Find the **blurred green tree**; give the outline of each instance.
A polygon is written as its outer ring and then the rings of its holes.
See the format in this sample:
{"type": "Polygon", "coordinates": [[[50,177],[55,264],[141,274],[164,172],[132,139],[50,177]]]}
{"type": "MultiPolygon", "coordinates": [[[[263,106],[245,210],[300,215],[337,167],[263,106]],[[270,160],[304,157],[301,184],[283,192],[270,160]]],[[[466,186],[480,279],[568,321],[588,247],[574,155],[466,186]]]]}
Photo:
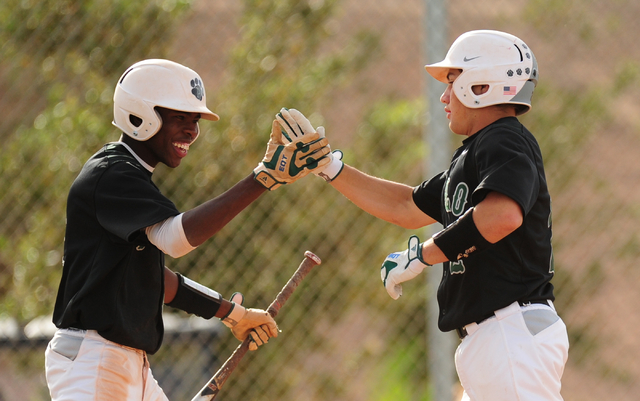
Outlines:
{"type": "Polygon", "coordinates": [[[9,92],[3,94],[2,103],[11,106],[10,118],[0,126],[0,136],[3,140],[3,151],[0,155],[0,173],[2,180],[0,212],[5,216],[0,224],[0,312],[26,320],[51,311],[60,275],[65,219],[65,207],[68,188],[84,162],[112,133],[110,109],[113,85],[124,66],[147,55],[162,56],[172,29],[190,5],[185,1],[162,2],[96,1],[77,2],[52,0],[36,1],[7,0],[0,3],[0,57],[3,61],[1,76],[16,83],[9,92]]]}

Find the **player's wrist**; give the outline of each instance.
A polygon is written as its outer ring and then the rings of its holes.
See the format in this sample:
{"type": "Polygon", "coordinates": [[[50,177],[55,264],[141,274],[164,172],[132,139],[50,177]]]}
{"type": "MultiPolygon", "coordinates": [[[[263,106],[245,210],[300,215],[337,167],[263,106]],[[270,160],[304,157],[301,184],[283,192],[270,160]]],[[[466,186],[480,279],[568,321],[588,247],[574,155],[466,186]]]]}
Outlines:
{"type": "Polygon", "coordinates": [[[233,307],[234,303],[231,301],[225,299],[221,299],[221,304],[219,308],[214,317],[221,319],[221,320],[228,315],[233,307]]]}
{"type": "Polygon", "coordinates": [[[425,261],[423,253],[424,244],[426,243],[422,242],[421,244],[420,242],[418,246],[417,255],[418,261],[425,265],[424,267],[432,266],[433,265],[425,261]]]}

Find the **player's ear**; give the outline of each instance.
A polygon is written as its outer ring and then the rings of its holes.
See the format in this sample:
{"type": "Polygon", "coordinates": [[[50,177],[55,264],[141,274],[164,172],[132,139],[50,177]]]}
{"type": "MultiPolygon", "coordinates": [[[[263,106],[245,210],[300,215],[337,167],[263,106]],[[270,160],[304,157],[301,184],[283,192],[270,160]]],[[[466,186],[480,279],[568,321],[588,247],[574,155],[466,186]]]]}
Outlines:
{"type": "Polygon", "coordinates": [[[472,86],[472,90],[475,95],[480,95],[486,93],[489,89],[489,85],[483,84],[485,85],[476,85],[472,86]]]}

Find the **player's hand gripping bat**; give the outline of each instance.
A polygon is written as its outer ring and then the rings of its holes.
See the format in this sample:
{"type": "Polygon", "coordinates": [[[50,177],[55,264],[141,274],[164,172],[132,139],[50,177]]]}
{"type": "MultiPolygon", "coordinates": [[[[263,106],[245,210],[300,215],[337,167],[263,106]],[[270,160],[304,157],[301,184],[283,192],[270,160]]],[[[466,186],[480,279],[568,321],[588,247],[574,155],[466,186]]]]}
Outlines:
{"type": "MultiPolygon", "coordinates": [[[[212,378],[198,393],[191,401],[209,401],[214,400],[220,390],[230,375],[237,366],[249,349],[249,343],[251,340],[251,336],[247,336],[244,341],[240,344],[229,358],[225,362],[212,378]]],[[[275,318],[279,311],[300,283],[315,265],[321,264],[321,259],[310,251],[304,252],[305,258],[301,263],[296,271],[279,293],[275,299],[268,308],[268,313],[275,318]]]]}

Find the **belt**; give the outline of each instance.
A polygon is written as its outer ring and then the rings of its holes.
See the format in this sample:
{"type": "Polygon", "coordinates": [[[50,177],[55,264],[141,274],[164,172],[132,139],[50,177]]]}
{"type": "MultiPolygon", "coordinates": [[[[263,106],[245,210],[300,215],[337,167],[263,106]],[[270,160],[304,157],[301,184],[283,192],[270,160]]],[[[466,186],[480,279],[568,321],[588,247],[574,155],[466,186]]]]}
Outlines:
{"type": "MultiPolygon", "coordinates": [[[[547,300],[536,300],[532,301],[518,301],[521,307],[522,306],[528,306],[534,304],[540,304],[549,305],[549,301],[547,300]]],[[[462,326],[464,327],[456,328],[455,330],[460,340],[464,339],[468,334],[466,327],[467,326],[462,326]]],[[[495,316],[494,312],[489,317],[474,323],[479,324],[495,316]]]]}

